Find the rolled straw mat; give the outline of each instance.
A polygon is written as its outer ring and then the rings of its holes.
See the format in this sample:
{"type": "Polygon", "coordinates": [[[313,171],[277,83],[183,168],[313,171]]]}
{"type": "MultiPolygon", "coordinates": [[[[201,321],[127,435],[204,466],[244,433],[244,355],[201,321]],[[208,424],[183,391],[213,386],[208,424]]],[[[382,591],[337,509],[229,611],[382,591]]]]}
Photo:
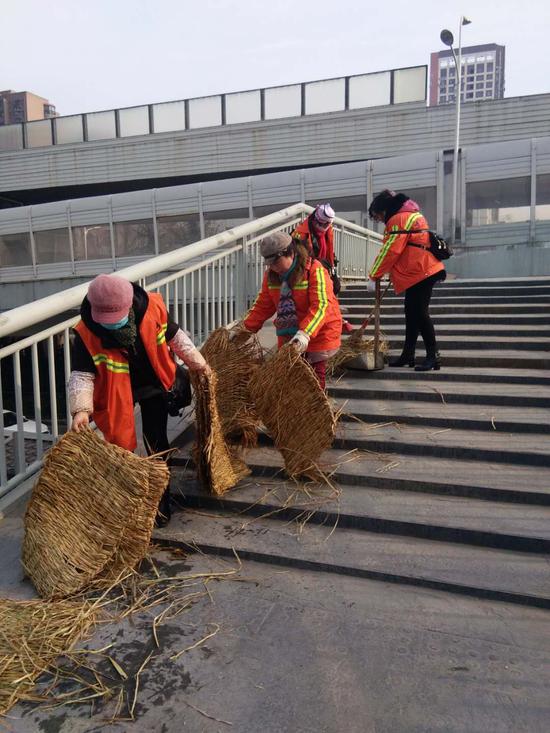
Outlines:
{"type": "Polygon", "coordinates": [[[36,680],[57,657],[69,652],[77,641],[88,635],[96,619],[97,611],[90,603],[84,602],[52,601],[20,601],[0,599],[0,716],[6,713],[19,699],[32,698],[31,693],[36,680]]]}
{"type": "Polygon", "coordinates": [[[246,447],[254,446],[257,442],[257,428],[260,422],[255,410],[249,388],[250,379],[263,360],[262,350],[257,338],[248,336],[245,341],[238,338],[230,341],[228,329],[220,328],[212,332],[202,348],[201,352],[209,364],[216,372],[217,377],[216,398],[218,412],[224,436],[228,441],[237,442],[246,447]]]}
{"type": "Polygon", "coordinates": [[[337,420],[313,370],[292,346],[285,345],[273,357],[257,370],[251,381],[250,387],[258,413],[274,441],[276,448],[282,453],[287,473],[292,477],[302,475],[318,478],[319,474],[317,462],[322,453],[331,446],[335,433],[337,420]]]}
{"type": "Polygon", "coordinates": [[[195,372],[190,372],[195,395],[195,412],[197,436],[194,452],[199,482],[207,490],[218,495],[222,494],[237,484],[239,480],[251,472],[245,463],[236,456],[234,451],[225,441],[217,406],[217,375],[214,370],[209,377],[198,377],[195,372]]]}
{"type": "Polygon", "coordinates": [[[159,501],[169,481],[169,470],[164,461],[152,458],[143,458],[106,442],[91,429],[76,433],[68,432],[45,456],[44,467],[34,488],[26,514],[22,561],[26,571],[41,596],[47,597],[71,595],[85,588],[91,581],[101,577],[111,578],[126,567],[132,567],[143,558],[147,551],[159,501]]]}

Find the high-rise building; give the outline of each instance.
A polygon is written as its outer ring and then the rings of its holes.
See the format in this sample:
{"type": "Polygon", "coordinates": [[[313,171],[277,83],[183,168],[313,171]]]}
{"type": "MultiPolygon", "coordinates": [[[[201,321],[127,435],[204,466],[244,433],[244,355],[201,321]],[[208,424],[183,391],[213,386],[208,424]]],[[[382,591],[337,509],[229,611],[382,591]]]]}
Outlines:
{"type": "MultiPolygon", "coordinates": [[[[503,98],[505,81],[505,47],[497,44],[485,44],[462,48],[462,92],[461,99],[465,102],[471,101],[503,98]]],[[[430,74],[430,106],[455,102],[456,68],[451,49],[431,53],[430,74]]]]}
{"type": "Polygon", "coordinates": [[[49,118],[57,116],[56,110],[55,106],[46,99],[29,92],[15,92],[11,90],[0,91],[0,125],[5,125],[49,118]]]}

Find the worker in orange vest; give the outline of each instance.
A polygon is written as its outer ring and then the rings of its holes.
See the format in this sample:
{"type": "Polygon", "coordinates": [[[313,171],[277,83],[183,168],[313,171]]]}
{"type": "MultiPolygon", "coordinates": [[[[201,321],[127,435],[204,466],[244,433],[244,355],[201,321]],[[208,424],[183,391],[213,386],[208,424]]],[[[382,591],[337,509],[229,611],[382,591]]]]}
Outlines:
{"type": "MultiPolygon", "coordinates": [[[[334,251],[334,238],[333,221],[335,217],[335,212],[329,203],[318,204],[314,210],[292,233],[292,238],[306,246],[311,256],[319,260],[329,272],[332,280],[334,295],[338,295],[340,288],[340,281],[337,275],[336,267],[338,263],[334,251]]],[[[353,327],[347,320],[342,319],[342,333],[349,333],[353,332],[353,327]]]]}
{"type": "Polygon", "coordinates": [[[325,267],[315,258],[310,257],[307,248],[282,231],[265,237],[260,243],[260,251],[267,268],[264,275],[261,289],[253,305],[243,320],[232,329],[230,339],[244,330],[255,334],[271,316],[275,315],[275,324],[279,347],[288,341],[303,355],[315,372],[321,387],[325,389],[326,361],[338,351],[341,341],[341,316],[338,302],[333,292],[331,279],[325,267]]]}
{"type": "MultiPolygon", "coordinates": [[[[140,404],[144,442],[149,455],[168,450],[167,421],[170,407],[183,407],[184,397],[173,390],[177,371],[174,356],[180,357],[189,369],[208,375],[211,369],[185,332],[169,316],[161,295],[147,292],[139,286],[115,274],[101,274],[91,282],[81,306],[81,319],[75,327],[75,337],[72,348],[72,369],[68,385],[69,403],[73,430],[77,431],[87,426],[92,418],[107,441],[133,452],[137,444],[134,417],[134,403],[140,404]]],[[[159,504],[158,526],[165,525],[171,516],[169,488],[159,504]]]]}

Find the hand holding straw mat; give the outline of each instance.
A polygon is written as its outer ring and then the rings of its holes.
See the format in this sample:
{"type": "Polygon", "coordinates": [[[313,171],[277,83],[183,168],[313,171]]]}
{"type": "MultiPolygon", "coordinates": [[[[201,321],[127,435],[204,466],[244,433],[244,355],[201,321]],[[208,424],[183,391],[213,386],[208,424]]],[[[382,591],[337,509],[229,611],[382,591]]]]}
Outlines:
{"type": "Polygon", "coordinates": [[[25,532],[22,561],[26,571],[41,597],[65,596],[81,591],[95,579],[116,575],[125,567],[133,567],[146,555],[159,501],[169,481],[169,471],[164,461],[153,458],[143,458],[106,442],[91,430],[67,433],[46,455],[43,469],[35,486],[25,516],[25,532]]]}

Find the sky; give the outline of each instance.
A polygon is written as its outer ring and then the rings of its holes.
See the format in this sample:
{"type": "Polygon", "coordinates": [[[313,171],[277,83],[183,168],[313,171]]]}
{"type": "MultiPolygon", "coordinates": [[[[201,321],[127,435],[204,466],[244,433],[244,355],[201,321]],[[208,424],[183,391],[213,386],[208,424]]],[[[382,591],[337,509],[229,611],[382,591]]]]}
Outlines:
{"type": "Polygon", "coordinates": [[[515,0],[424,0],[410,1],[334,0],[59,0],[0,0],[0,89],[29,90],[52,101],[61,115],[173,100],[424,64],[428,64],[430,52],[444,49],[438,37],[442,28],[449,28],[457,38],[460,17],[465,14],[473,23],[463,28],[463,46],[495,42],[506,46],[506,97],[550,92],[546,47],[550,21],[550,1],[528,0],[523,5],[515,0]]]}

